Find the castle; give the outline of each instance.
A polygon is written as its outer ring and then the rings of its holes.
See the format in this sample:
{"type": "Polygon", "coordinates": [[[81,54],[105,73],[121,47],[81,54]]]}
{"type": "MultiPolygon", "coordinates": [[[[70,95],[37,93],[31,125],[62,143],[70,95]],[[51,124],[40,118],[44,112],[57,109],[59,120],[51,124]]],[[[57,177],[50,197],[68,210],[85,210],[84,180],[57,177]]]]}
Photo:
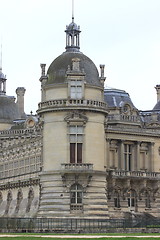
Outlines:
{"type": "Polygon", "coordinates": [[[160,217],[160,97],[160,85],[156,85],[157,95],[157,103],[151,111],[139,111],[132,102],[128,93],[123,90],[108,88],[104,89],[105,78],[104,73],[104,65],[100,65],[100,72],[89,57],[84,55],[80,50],[80,28],[73,20],[66,28],[66,50],[53,61],[46,72],[46,64],[41,64],[41,101],[38,105],[37,115],[27,115],[24,110],[24,100],[25,88],[21,87],[16,88],[17,99],[6,95],[6,78],[0,68],[0,217],[17,217],[94,218],[104,219],[113,218],[125,218],[131,215],[143,215],[147,214],[154,217],[160,217]]]}

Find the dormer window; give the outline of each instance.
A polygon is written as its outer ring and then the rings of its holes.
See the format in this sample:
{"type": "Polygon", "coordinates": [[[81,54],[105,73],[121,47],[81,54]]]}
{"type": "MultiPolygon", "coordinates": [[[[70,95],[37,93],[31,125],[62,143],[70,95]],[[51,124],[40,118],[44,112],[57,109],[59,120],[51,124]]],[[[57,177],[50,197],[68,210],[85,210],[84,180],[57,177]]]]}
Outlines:
{"type": "Polygon", "coordinates": [[[73,99],[82,99],[83,94],[82,87],[82,81],[80,80],[71,80],[70,83],[70,98],[73,99]]]}

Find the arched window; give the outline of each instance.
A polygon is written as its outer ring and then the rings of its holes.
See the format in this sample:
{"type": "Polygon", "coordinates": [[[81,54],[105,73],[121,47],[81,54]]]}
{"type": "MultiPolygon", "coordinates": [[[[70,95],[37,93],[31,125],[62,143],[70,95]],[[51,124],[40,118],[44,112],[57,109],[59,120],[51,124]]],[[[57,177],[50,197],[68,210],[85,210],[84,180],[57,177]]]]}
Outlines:
{"type": "Polygon", "coordinates": [[[71,186],[70,193],[70,206],[71,210],[83,210],[83,189],[81,185],[79,184],[75,184],[71,186]]]}
{"type": "Polygon", "coordinates": [[[120,199],[119,192],[117,191],[115,191],[114,196],[114,207],[116,208],[120,208],[120,199]]]}

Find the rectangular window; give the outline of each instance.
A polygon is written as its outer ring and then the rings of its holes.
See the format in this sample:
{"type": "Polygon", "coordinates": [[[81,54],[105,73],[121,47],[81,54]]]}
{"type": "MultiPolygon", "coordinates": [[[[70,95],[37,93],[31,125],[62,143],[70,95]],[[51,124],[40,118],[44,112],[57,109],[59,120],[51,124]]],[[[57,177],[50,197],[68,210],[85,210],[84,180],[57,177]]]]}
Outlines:
{"type": "Polygon", "coordinates": [[[75,153],[76,147],[75,149],[76,145],[75,143],[70,143],[70,163],[75,163],[75,153]]]}
{"type": "Polygon", "coordinates": [[[70,87],[70,97],[73,99],[81,99],[82,97],[82,81],[76,80],[71,80],[70,87]]]}
{"type": "Polygon", "coordinates": [[[130,144],[124,144],[124,166],[126,171],[131,171],[132,169],[132,145],[130,144]]]}
{"type": "Polygon", "coordinates": [[[83,137],[83,126],[70,126],[70,163],[82,163],[82,153],[83,137]]]}
{"type": "Polygon", "coordinates": [[[77,163],[82,163],[82,143],[77,143],[77,163]]]}

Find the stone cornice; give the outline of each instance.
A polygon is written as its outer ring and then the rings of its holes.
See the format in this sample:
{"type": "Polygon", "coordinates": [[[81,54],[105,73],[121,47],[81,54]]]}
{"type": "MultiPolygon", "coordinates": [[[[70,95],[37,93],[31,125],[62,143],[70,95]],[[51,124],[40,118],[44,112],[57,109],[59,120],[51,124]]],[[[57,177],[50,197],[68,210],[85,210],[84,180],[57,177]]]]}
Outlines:
{"type": "Polygon", "coordinates": [[[34,178],[36,179],[31,178],[29,179],[24,180],[20,180],[13,182],[9,182],[4,184],[0,184],[0,190],[4,190],[18,188],[26,187],[30,186],[39,185],[39,178],[34,178]]]}
{"type": "Polygon", "coordinates": [[[116,128],[114,125],[114,128],[108,127],[105,129],[106,134],[107,133],[121,134],[122,136],[122,134],[129,135],[141,136],[156,137],[160,137],[160,130],[149,129],[145,129],[139,128],[141,129],[133,128],[132,129],[116,128]]]}

